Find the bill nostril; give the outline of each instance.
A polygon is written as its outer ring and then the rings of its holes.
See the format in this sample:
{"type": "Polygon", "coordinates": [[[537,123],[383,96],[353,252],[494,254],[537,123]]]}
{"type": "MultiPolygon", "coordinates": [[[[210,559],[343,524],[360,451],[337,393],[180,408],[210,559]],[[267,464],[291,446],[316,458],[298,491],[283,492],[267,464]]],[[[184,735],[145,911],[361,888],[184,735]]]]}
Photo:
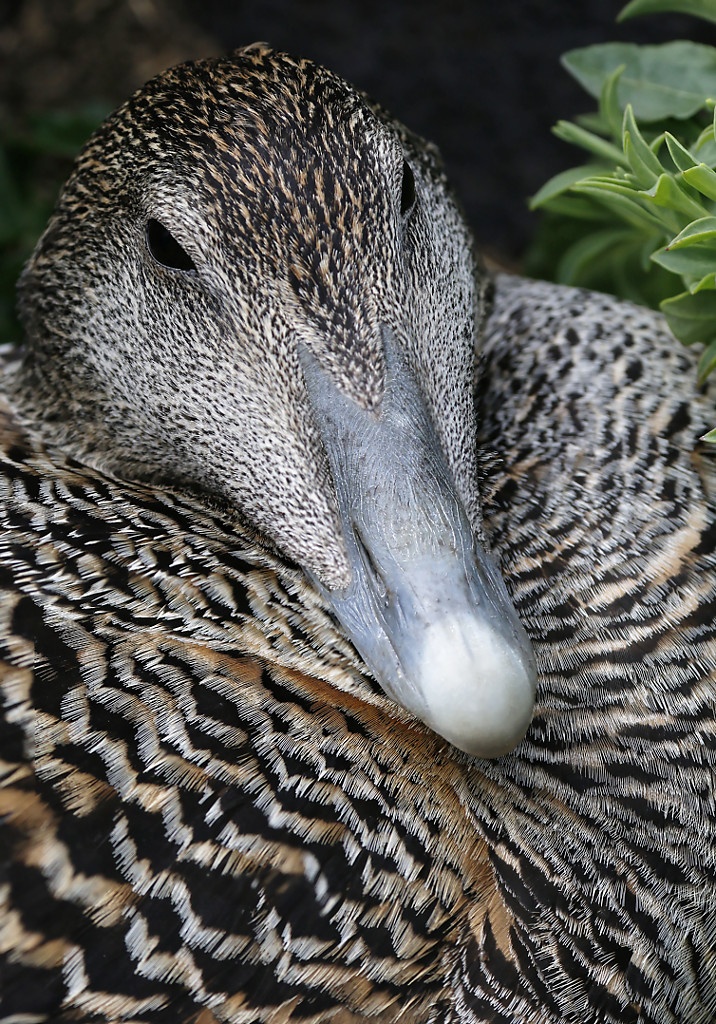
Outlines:
{"type": "Polygon", "coordinates": [[[374,559],[364,539],[359,526],[354,521],[353,526],[353,535],[355,543],[359,553],[375,584],[375,591],[379,599],[384,605],[388,605],[388,588],[383,574],[374,559]]]}

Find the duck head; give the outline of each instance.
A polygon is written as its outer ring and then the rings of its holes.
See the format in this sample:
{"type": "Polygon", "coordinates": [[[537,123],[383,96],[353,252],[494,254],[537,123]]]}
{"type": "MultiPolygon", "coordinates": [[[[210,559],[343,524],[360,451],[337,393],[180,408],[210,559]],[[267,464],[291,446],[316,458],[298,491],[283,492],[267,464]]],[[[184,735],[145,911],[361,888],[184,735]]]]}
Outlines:
{"type": "Polygon", "coordinates": [[[16,387],[28,416],[51,423],[54,436],[72,452],[121,477],[192,486],[218,498],[310,575],[386,693],[462,750],[489,758],[514,748],[530,723],[536,674],[530,645],[483,540],[476,459],[475,339],[483,307],[470,235],[448,187],[436,151],[339,78],[314,64],[255,45],[226,58],[181,65],[154,79],[108,119],[86,146],[19,284],[27,351],[16,387]]]}

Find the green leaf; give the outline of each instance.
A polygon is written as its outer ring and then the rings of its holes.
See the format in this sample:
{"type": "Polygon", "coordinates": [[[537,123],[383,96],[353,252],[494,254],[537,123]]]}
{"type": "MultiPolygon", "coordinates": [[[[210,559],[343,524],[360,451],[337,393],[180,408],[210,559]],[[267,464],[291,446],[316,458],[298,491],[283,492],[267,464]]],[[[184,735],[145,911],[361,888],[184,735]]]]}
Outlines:
{"type": "Polygon", "coordinates": [[[534,210],[544,205],[551,200],[565,192],[574,184],[584,179],[604,172],[604,166],[595,164],[585,164],[578,167],[568,169],[556,175],[543,185],[534,196],[530,199],[529,204],[530,209],[534,210]]]}
{"type": "Polygon", "coordinates": [[[700,356],[697,369],[698,382],[701,386],[709,375],[716,367],[716,339],[709,344],[700,356]]]}
{"type": "Polygon", "coordinates": [[[613,137],[617,140],[621,138],[623,127],[623,120],[622,109],[618,101],[617,90],[619,79],[627,66],[621,65],[606,78],[599,97],[599,121],[606,126],[613,137]]]}
{"type": "Polygon", "coordinates": [[[695,295],[685,292],[663,301],[660,306],[674,335],[687,346],[697,342],[709,342],[716,332],[716,291],[703,291],[695,295]]]}
{"type": "Polygon", "coordinates": [[[712,271],[711,271],[698,281],[690,286],[689,290],[692,295],[702,291],[709,290],[711,291],[716,290],[716,274],[712,271]]]}
{"type": "MultiPolygon", "coordinates": [[[[587,130],[593,133],[601,136],[607,138],[611,132],[609,124],[597,110],[576,115],[575,119],[575,123],[587,130]]],[[[621,120],[622,112],[620,108],[619,113],[619,129],[616,134],[619,139],[621,127],[621,120]]]]}
{"type": "MultiPolygon", "coordinates": [[[[716,271],[716,240],[709,245],[694,245],[681,249],[673,249],[668,246],[659,249],[651,255],[653,261],[673,273],[687,276],[698,279],[702,288],[707,287],[701,280],[708,275],[713,276],[716,271]]],[[[701,290],[697,288],[692,290],[701,290]]]]}
{"type": "Polygon", "coordinates": [[[551,204],[544,208],[530,246],[525,254],[523,269],[531,277],[563,282],[566,275],[573,284],[620,296],[656,309],[663,299],[683,289],[677,277],[648,260],[651,252],[666,241],[664,230],[657,224],[633,226],[623,221],[615,212],[595,199],[574,195],[570,191],[553,200],[561,209],[555,212],[551,204]],[[586,259],[581,258],[590,243],[584,241],[595,234],[612,231],[609,245],[597,241],[586,259]],[[570,209],[571,204],[576,202],[592,210],[596,216],[590,221],[575,218],[570,209]],[[648,274],[644,272],[645,263],[650,268],[648,274]]]}
{"type": "Polygon", "coordinates": [[[671,158],[676,168],[681,171],[685,171],[695,166],[697,162],[687,148],[673,135],[669,132],[665,132],[664,137],[671,158]]]}
{"type": "MultiPolygon", "coordinates": [[[[591,198],[578,195],[574,190],[557,195],[544,203],[540,209],[554,215],[558,215],[566,219],[584,222],[598,222],[602,225],[610,219],[610,214],[601,203],[595,201],[591,198]]],[[[590,230],[585,227],[581,230],[590,230]]]]}
{"type": "Polygon", "coordinates": [[[692,147],[693,152],[699,161],[711,167],[716,167],[716,142],[713,124],[704,129],[701,133],[692,147]]]}
{"type": "Polygon", "coordinates": [[[645,237],[640,249],[638,256],[638,265],[645,276],[654,271],[654,267],[651,258],[652,254],[659,245],[662,239],[659,235],[652,234],[645,237]]]}
{"type": "Polygon", "coordinates": [[[700,202],[691,198],[680,184],[670,175],[663,173],[652,187],[639,193],[648,201],[653,203],[667,211],[680,213],[692,220],[703,218],[707,212],[700,202]]]}
{"type": "Polygon", "coordinates": [[[662,219],[654,213],[644,208],[637,197],[639,193],[620,185],[612,180],[593,178],[573,186],[573,190],[579,194],[592,197],[611,211],[612,215],[618,217],[636,227],[652,231],[659,228],[663,230],[662,219]]]}
{"type": "Polygon", "coordinates": [[[552,130],[555,135],[564,141],[582,148],[610,164],[626,166],[626,160],[622,150],[606,140],[570,122],[559,120],[552,130]]]}
{"type": "Polygon", "coordinates": [[[716,172],[710,167],[702,163],[691,168],[684,170],[682,176],[685,181],[708,198],[716,200],[716,172]]]}
{"type": "Polygon", "coordinates": [[[557,266],[557,278],[562,283],[572,285],[576,284],[583,279],[585,274],[594,263],[603,255],[610,256],[618,246],[625,242],[633,241],[635,233],[633,228],[625,228],[620,226],[608,228],[585,235],[571,246],[563,255],[557,266]]]}
{"type": "Polygon", "coordinates": [[[706,290],[716,290],[716,217],[706,217],[689,225],[664,248],[653,254],[652,259],[657,263],[676,273],[681,273],[693,280],[688,290],[693,294],[706,290]]]}
{"type": "Polygon", "coordinates": [[[644,139],[636,124],[631,104],[627,104],[623,120],[623,148],[631,170],[643,188],[649,189],[655,184],[664,171],[663,167],[644,139]]]}
{"type": "Polygon", "coordinates": [[[714,289],[716,285],[716,217],[709,216],[691,223],[665,246],[652,253],[651,259],[671,272],[683,275],[691,293],[714,289]]]}
{"type": "Polygon", "coordinates": [[[701,437],[700,440],[712,444],[716,444],[716,428],[714,428],[701,437]]]}
{"type": "Polygon", "coordinates": [[[633,17],[655,13],[676,13],[692,15],[716,23],[716,0],[632,0],[622,9],[617,18],[618,23],[633,17]]]}
{"type": "Polygon", "coordinates": [[[716,48],[678,39],[664,44],[645,46],[628,43],[606,43],[570,51],[562,57],[562,62],[567,69],[593,97],[598,99],[606,81],[621,65],[626,66],[617,85],[618,102],[622,108],[631,102],[637,121],[652,122],[672,117],[682,120],[690,117],[705,106],[707,98],[716,96],[716,48]]]}
{"type": "Polygon", "coordinates": [[[700,245],[716,241],[716,216],[706,216],[691,223],[668,243],[667,248],[672,249],[684,248],[693,245],[700,245]]]}

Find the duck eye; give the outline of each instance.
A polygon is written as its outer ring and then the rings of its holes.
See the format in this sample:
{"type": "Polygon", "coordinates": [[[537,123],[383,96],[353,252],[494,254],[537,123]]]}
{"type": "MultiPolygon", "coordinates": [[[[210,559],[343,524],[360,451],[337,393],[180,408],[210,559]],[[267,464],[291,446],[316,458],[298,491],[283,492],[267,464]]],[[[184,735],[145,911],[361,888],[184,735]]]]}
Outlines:
{"type": "Polygon", "coordinates": [[[147,246],[154,259],[161,265],[170,269],[182,271],[196,271],[196,267],[192,259],[166,228],[158,220],[150,219],[147,224],[146,231],[147,246]]]}
{"type": "Polygon", "coordinates": [[[404,159],[403,164],[401,195],[401,214],[404,216],[408,214],[412,208],[416,199],[415,180],[413,172],[409,164],[404,159]]]}

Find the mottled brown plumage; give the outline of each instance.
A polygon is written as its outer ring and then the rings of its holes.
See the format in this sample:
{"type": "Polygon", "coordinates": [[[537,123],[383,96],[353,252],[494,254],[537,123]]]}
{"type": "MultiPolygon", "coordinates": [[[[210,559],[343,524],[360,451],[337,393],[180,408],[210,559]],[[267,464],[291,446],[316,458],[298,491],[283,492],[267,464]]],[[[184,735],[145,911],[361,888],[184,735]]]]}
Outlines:
{"type": "MultiPolygon", "coordinates": [[[[312,583],[243,515],[243,525],[222,495],[169,487],[171,465],[157,482],[131,482],[138,465],[111,448],[112,429],[85,449],[75,416],[97,414],[77,361],[65,364],[64,407],[39,391],[66,426],[56,441],[15,386],[2,402],[1,427],[0,641],[2,694],[0,1022],[135,1022],[402,1021],[428,1023],[710,1024],[716,1014],[716,642],[713,627],[716,587],[713,454],[697,441],[713,416],[713,398],[693,393],[693,358],[675,347],[658,315],[601,296],[500,277],[480,363],[477,445],[471,435],[469,403],[451,411],[427,364],[414,359],[430,398],[436,428],[457,479],[465,472],[464,439],[489,455],[479,479],[481,518],[536,650],[540,677],[535,715],[526,737],[513,752],[492,762],[462,754],[385,696],[366,672],[312,583]]],[[[33,324],[54,301],[27,277],[23,302],[33,324]]],[[[435,263],[415,258],[426,296],[440,294],[435,263]]],[[[126,455],[138,413],[119,406],[126,455]]],[[[260,50],[265,73],[289,60],[260,50]]],[[[378,381],[380,356],[357,376],[378,381]]],[[[313,267],[305,278],[322,316],[313,267]]],[[[61,215],[57,227],[71,241],[73,224],[61,215]]],[[[367,289],[384,302],[385,277],[367,289]]],[[[288,167],[300,162],[300,150],[280,155],[288,167]]],[[[16,380],[12,353],[6,353],[7,380],[16,380]]],[[[334,357],[350,360],[348,340],[334,357]]]]}
{"type": "Polygon", "coordinates": [[[121,475],[163,477],[211,490],[232,508],[239,507],[292,556],[330,583],[345,582],[347,569],[336,508],[316,430],[305,411],[297,345],[319,352],[348,394],[363,406],[377,403],[384,372],[381,326],[386,322],[400,331],[404,305],[413,305],[422,329],[401,340],[427,381],[427,402],[466,502],[477,522],[474,447],[464,443],[466,430],[475,431],[470,389],[455,386],[472,370],[474,267],[468,232],[448,192],[435,150],[396,125],[330,71],[257,47],[229,59],[184,64],[151,81],[101,127],[83,153],[20,284],[20,301],[30,347],[22,404],[54,418],[55,439],[121,475]],[[163,221],[197,266],[197,274],[158,273],[155,260],[125,257],[145,251],[144,236],[148,218],[163,221]],[[405,149],[424,177],[419,230],[397,217],[405,149]],[[266,419],[275,424],[271,448],[284,447],[285,473],[274,473],[273,460],[258,457],[236,424],[239,407],[242,430],[259,434],[266,419]],[[192,407],[188,410],[182,389],[191,375],[192,407]],[[447,353],[437,361],[432,350],[448,338],[447,353]],[[415,251],[407,251],[402,234],[411,233],[415,251]]]}

